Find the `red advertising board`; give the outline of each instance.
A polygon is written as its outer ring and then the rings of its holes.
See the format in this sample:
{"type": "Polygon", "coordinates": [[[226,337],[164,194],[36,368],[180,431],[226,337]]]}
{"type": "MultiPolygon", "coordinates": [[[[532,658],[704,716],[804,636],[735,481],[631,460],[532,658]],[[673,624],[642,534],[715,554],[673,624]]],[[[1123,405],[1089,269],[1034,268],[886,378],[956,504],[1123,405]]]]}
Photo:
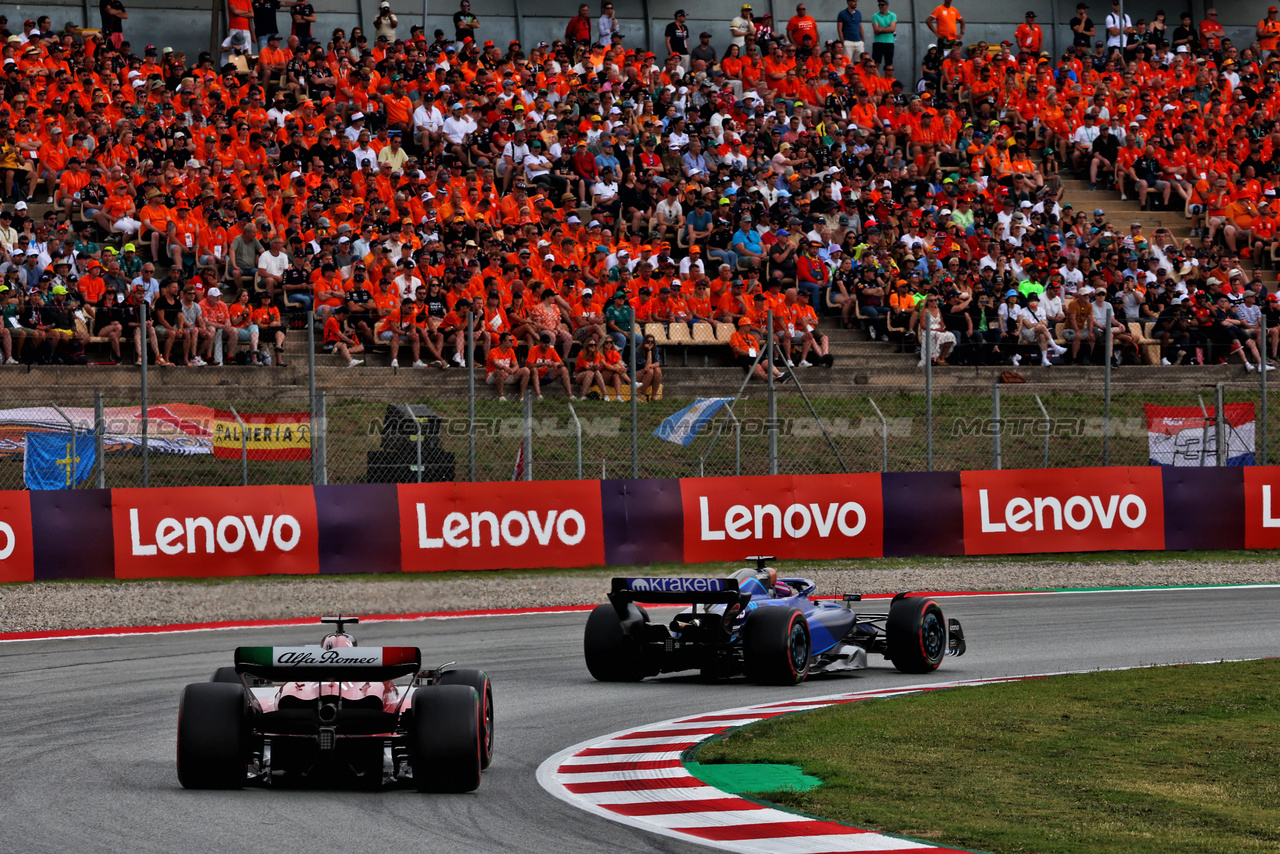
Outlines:
{"type": "Polygon", "coordinates": [[[34,577],[34,555],[29,493],[20,491],[0,491],[0,582],[32,581],[34,577]]]}
{"type": "Polygon", "coordinates": [[[1248,466],[1243,468],[1245,520],[1245,549],[1280,549],[1280,467],[1260,467],[1248,466]]]}
{"type": "Polygon", "coordinates": [[[849,474],[841,475],[730,477],[681,480],[684,533],[684,560],[689,563],[741,559],[750,554],[765,554],[783,558],[879,557],[883,554],[883,509],[880,474],[849,474]]]}
{"type": "Polygon", "coordinates": [[[1046,552],[1077,552],[1111,550],[1163,550],[1165,540],[1162,475],[1159,467],[1126,468],[1117,467],[1044,470],[969,471],[961,473],[965,554],[1016,554],[1046,552]]]}
{"type": "Polygon", "coordinates": [[[519,482],[412,484],[398,486],[402,570],[407,572],[484,569],[594,566],[604,564],[604,538],[599,481],[519,482]]]}
{"type": "Polygon", "coordinates": [[[221,577],[275,574],[315,574],[318,569],[317,526],[314,493],[310,486],[258,486],[217,488],[112,489],[112,518],[116,576],[120,578],[183,577],[221,577]]]}

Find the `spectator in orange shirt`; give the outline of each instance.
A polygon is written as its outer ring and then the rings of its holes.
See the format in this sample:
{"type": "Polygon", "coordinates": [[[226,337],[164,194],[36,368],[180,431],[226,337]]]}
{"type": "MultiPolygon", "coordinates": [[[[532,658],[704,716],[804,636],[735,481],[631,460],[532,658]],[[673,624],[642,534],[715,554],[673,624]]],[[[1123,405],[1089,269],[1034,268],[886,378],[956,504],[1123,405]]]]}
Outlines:
{"type": "Polygon", "coordinates": [[[505,385],[508,380],[519,382],[519,398],[523,398],[528,386],[531,373],[530,368],[519,364],[515,349],[515,339],[511,332],[503,332],[499,338],[498,346],[490,349],[486,361],[486,383],[497,387],[499,402],[507,401],[504,392],[505,385]]]}
{"type": "Polygon", "coordinates": [[[960,42],[963,38],[965,30],[965,22],[958,9],[953,6],[953,0],[943,0],[942,4],[934,8],[925,21],[926,25],[938,38],[940,50],[945,51],[951,46],[960,42]]]}
{"type": "Polygon", "coordinates": [[[526,358],[526,366],[530,369],[532,382],[535,394],[540,401],[543,397],[540,384],[543,380],[560,381],[571,400],[573,396],[568,369],[553,345],[553,338],[549,333],[543,332],[539,334],[538,343],[529,348],[526,358]]]}
{"type": "Polygon", "coordinates": [[[346,362],[348,367],[357,367],[365,362],[355,359],[353,354],[363,353],[363,346],[350,328],[345,326],[349,311],[345,305],[339,305],[325,321],[322,349],[327,353],[334,353],[346,362]]]}
{"type": "Polygon", "coordinates": [[[231,322],[229,308],[222,300],[220,288],[215,287],[207,289],[205,297],[200,303],[202,320],[210,334],[206,339],[204,351],[198,354],[212,365],[220,366],[233,360],[238,339],[238,330],[231,322]]]}
{"type": "Polygon", "coordinates": [[[580,387],[580,396],[576,399],[585,400],[594,386],[599,385],[602,394],[605,387],[605,383],[601,368],[601,359],[596,340],[591,340],[584,344],[576,357],[574,369],[574,382],[580,387]]]}

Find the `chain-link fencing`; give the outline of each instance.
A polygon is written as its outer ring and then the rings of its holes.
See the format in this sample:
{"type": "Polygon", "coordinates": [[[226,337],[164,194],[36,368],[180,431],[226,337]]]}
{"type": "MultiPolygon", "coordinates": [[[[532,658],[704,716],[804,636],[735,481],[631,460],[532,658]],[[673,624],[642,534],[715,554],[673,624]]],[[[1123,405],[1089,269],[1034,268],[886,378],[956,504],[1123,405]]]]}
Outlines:
{"type": "Polygon", "coordinates": [[[266,368],[218,382],[175,370],[150,370],[147,385],[110,385],[99,390],[53,387],[10,392],[0,417],[0,490],[33,485],[24,467],[25,436],[32,432],[63,436],[55,463],[69,472],[68,458],[91,456],[78,488],[384,482],[596,479],[1099,466],[1149,464],[1160,446],[1180,466],[1270,461],[1280,417],[1267,401],[1276,382],[1266,374],[1191,366],[1151,370],[1104,366],[1054,368],[1026,383],[1017,372],[964,367],[922,367],[906,362],[851,380],[849,372],[809,368],[769,383],[723,368],[693,373],[719,394],[710,408],[699,381],[667,382],[655,399],[631,400],[630,391],[595,390],[589,400],[568,400],[562,387],[544,387],[542,400],[508,387],[504,401],[485,380],[484,368],[379,372],[320,365],[295,373],[266,368]],[[1179,421],[1176,438],[1153,422],[1153,418],[1179,421]]]}

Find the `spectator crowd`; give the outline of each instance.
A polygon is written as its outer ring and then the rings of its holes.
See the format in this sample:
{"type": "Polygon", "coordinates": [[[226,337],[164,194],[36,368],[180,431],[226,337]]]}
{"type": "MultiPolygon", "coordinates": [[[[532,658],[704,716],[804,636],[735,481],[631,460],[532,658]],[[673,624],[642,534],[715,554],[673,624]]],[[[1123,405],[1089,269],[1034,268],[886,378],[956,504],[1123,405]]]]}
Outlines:
{"type": "Polygon", "coordinates": [[[945,0],[924,21],[936,38],[913,69],[895,67],[895,0],[877,0],[874,14],[850,0],[835,22],[819,24],[801,2],[785,23],[744,7],[717,32],[690,33],[682,9],[666,27],[657,53],[632,47],[609,2],[580,8],[556,43],[504,42],[461,0],[450,33],[403,27],[385,2],[370,30],[314,32],[315,10],[304,0],[230,0],[228,33],[217,56],[130,43],[127,10],[118,0],[103,0],[100,32],[55,31],[48,17],[0,23],[4,72],[0,149],[4,202],[0,215],[0,361],[85,361],[89,344],[104,341],[116,362],[284,364],[285,342],[314,313],[323,350],[353,368],[371,348],[389,348],[392,364],[441,370],[481,363],[494,389],[558,386],[570,395],[635,383],[647,397],[660,389],[662,339],[719,341],[755,376],[833,363],[819,315],[944,363],[1100,362],[1109,335],[1115,363],[1140,359],[1142,341],[1156,341],[1163,364],[1240,360],[1249,369],[1269,369],[1280,340],[1280,306],[1258,271],[1277,260],[1278,20],[1271,6],[1250,44],[1233,44],[1210,9],[1203,20],[1132,19],[1114,3],[1100,25],[1079,2],[1069,45],[1055,57],[1033,12],[1001,43],[966,42],[963,10],[945,0]],[[1190,239],[1064,203],[1063,174],[1190,217],[1190,239]],[[627,370],[628,349],[637,348],[637,377],[627,370]],[[776,365],[761,358],[773,338],[776,365]]]}

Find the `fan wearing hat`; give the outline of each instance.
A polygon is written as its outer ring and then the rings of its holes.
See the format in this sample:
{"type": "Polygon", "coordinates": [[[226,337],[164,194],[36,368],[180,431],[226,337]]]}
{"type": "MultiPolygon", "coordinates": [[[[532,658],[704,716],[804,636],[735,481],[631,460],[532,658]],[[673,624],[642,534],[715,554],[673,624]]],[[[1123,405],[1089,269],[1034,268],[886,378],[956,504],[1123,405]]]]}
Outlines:
{"type": "Polygon", "coordinates": [[[1041,28],[1036,22],[1037,14],[1029,9],[1025,14],[1023,23],[1015,29],[1015,39],[1018,47],[1020,60],[1030,57],[1035,57],[1040,53],[1043,43],[1043,32],[1041,28]]]}
{"type": "Polygon", "coordinates": [[[394,42],[397,38],[398,19],[392,10],[389,0],[382,0],[379,6],[378,14],[374,20],[373,25],[377,38],[385,37],[388,42],[394,42]]]}

